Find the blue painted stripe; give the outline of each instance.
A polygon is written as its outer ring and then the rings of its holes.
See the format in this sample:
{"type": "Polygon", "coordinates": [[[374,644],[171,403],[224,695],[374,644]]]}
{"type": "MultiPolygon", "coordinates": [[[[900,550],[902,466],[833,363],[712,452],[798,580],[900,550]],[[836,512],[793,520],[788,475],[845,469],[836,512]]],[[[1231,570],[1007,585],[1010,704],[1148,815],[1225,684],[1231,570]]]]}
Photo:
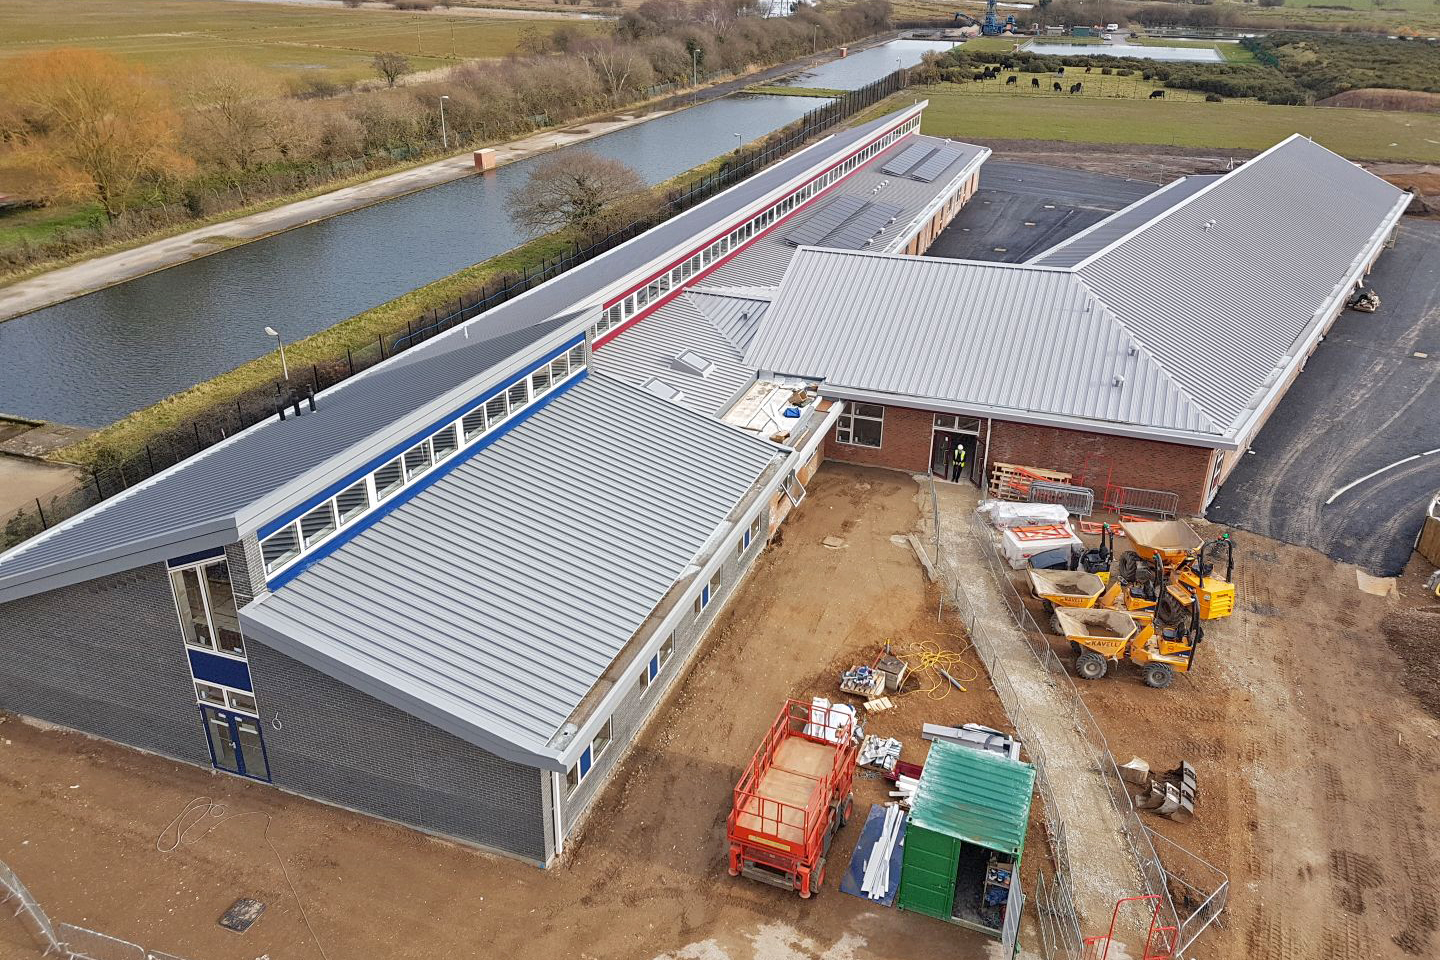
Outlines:
{"type": "Polygon", "coordinates": [[[247,662],[192,649],[187,649],[192,672],[196,679],[247,691],[254,693],[247,662]]]}
{"type": "Polygon", "coordinates": [[[167,566],[172,568],[184,566],[214,558],[223,557],[224,553],[224,547],[218,547],[193,553],[167,560],[167,566]]]}
{"type": "Polygon", "coordinates": [[[496,396],[507,391],[517,383],[584,341],[584,332],[539,360],[512,379],[435,421],[429,426],[420,430],[405,441],[394,446],[315,495],[258,528],[256,536],[262,539],[289,524],[384,464],[396,458],[447,424],[459,419],[496,396]]]}
{"type": "Polygon", "coordinates": [[[279,589],[317,562],[323,559],[410,499],[451,472],[544,408],[548,403],[588,377],[590,371],[587,367],[516,415],[507,420],[499,429],[488,433],[471,445],[430,470],[415,482],[403,488],[358,520],[340,530],[318,548],[266,582],[272,592],[279,589]]]}
{"type": "Polygon", "coordinates": [[[582,754],[579,760],[580,774],[582,778],[587,775],[591,768],[592,764],[592,747],[587,747],[582,754]]]}

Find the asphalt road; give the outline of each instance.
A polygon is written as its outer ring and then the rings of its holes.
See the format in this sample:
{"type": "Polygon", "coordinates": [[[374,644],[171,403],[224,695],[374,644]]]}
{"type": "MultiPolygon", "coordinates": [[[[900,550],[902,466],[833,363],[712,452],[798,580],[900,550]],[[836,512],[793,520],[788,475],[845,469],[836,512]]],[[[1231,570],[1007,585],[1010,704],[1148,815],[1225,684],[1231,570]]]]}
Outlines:
{"type": "Polygon", "coordinates": [[[980,189],[930,247],[928,256],[1020,263],[1155,190],[1159,184],[1035,164],[1005,161],[989,161],[981,168],[980,189]]]}
{"type": "Polygon", "coordinates": [[[1404,463],[1363,482],[1326,504],[1334,492],[1386,466],[1440,447],[1440,222],[1405,218],[1396,248],[1383,254],[1368,282],[1383,298],[1377,314],[1344,313],[1256,439],[1251,452],[1230,477],[1207,513],[1208,518],[1317,550],[1378,575],[1397,575],[1408,561],[1429,500],[1440,488],[1440,452],[1404,463]]]}

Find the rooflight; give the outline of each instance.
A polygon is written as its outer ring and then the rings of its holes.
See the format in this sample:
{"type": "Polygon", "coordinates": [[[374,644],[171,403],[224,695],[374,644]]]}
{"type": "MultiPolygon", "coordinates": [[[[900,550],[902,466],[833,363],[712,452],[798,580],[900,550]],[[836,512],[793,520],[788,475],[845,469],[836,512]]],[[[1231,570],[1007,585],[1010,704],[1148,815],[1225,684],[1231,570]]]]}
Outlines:
{"type": "Polygon", "coordinates": [[[715,363],[709,360],[694,350],[688,349],[676,355],[672,362],[674,367],[680,370],[703,378],[708,376],[715,368],[715,363]]]}
{"type": "Polygon", "coordinates": [[[684,399],[684,395],[682,391],[652,376],[642,384],[641,388],[652,395],[664,400],[677,403],[684,399]]]}

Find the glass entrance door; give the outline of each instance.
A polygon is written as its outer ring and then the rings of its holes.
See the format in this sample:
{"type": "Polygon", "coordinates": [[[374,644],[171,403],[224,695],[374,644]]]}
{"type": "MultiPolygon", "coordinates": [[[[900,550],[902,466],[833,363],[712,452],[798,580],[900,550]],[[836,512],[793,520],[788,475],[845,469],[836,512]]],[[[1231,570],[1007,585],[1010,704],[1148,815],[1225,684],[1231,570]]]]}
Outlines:
{"type": "Polygon", "coordinates": [[[201,706],[213,764],[217,768],[252,778],[269,781],[268,761],[266,756],[261,728],[258,719],[208,706],[201,706]]]}

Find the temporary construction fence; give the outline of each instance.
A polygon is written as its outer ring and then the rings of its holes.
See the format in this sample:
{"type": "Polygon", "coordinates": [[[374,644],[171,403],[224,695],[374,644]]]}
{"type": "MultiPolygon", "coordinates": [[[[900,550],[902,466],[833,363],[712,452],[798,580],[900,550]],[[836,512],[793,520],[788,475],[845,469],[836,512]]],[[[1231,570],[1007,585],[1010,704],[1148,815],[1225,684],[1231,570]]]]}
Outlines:
{"type": "MultiPolygon", "coordinates": [[[[1123,832],[1146,892],[1160,896],[1160,923],[1177,931],[1171,955],[1180,959],[1225,908],[1230,883],[1223,872],[1181,846],[1152,832],[1141,820],[1104,735],[1061,659],[1055,654],[1001,564],[989,530],[973,513],[967,519],[971,535],[977,538],[990,577],[1031,652],[1054,684],[1091,754],[1091,763],[1106,785],[1109,801],[1123,824],[1123,832]],[[1157,853],[1157,840],[1166,857],[1157,853]]],[[[986,667],[992,685],[1036,767],[1036,788],[1041,800],[1054,869],[1043,863],[1035,885],[1038,926],[1046,960],[1080,960],[1085,950],[1073,889],[1072,871],[1084,868],[1071,862],[1065,823],[1055,800],[1045,756],[1045,745],[1025,711],[996,645],[998,641],[984,627],[975,604],[944,551],[940,509],[934,482],[930,477],[935,564],[943,573],[949,589],[941,597],[941,615],[947,601],[962,621],[974,647],[986,667]]]]}
{"type": "Polygon", "coordinates": [[[1081,517],[1089,516],[1093,512],[1095,499],[1094,491],[1088,487],[1050,481],[1035,481],[1030,484],[1027,501],[1034,503],[1059,504],[1065,506],[1070,514],[1081,517]]]}
{"type": "Polygon", "coordinates": [[[66,960],[183,960],[172,954],[147,950],[133,943],[85,928],[62,922],[53,922],[9,865],[0,860],[0,903],[14,907],[14,916],[26,928],[44,957],[53,954],[66,960]]]}
{"type": "Polygon", "coordinates": [[[214,407],[176,428],[154,436],[137,454],[97,464],[88,477],[67,491],[0,516],[0,551],[9,548],[262,420],[294,406],[396,354],[499,306],[532,288],[605,253],[675,215],[702,202],[780,160],[851,117],[908,86],[908,71],[901,70],[825,103],[753,149],[737,151],[724,167],[669,197],[656,216],[633,223],[587,245],[574,244],[569,251],[457,299],[451,306],[429,310],[399,330],[322,363],[290,367],[290,380],[270,382],[214,407]]]}
{"type": "Polygon", "coordinates": [[[1179,496],[1176,492],[1107,484],[1102,499],[1103,508],[1123,516],[1140,516],[1162,520],[1176,519],[1179,511],[1179,496]]]}

